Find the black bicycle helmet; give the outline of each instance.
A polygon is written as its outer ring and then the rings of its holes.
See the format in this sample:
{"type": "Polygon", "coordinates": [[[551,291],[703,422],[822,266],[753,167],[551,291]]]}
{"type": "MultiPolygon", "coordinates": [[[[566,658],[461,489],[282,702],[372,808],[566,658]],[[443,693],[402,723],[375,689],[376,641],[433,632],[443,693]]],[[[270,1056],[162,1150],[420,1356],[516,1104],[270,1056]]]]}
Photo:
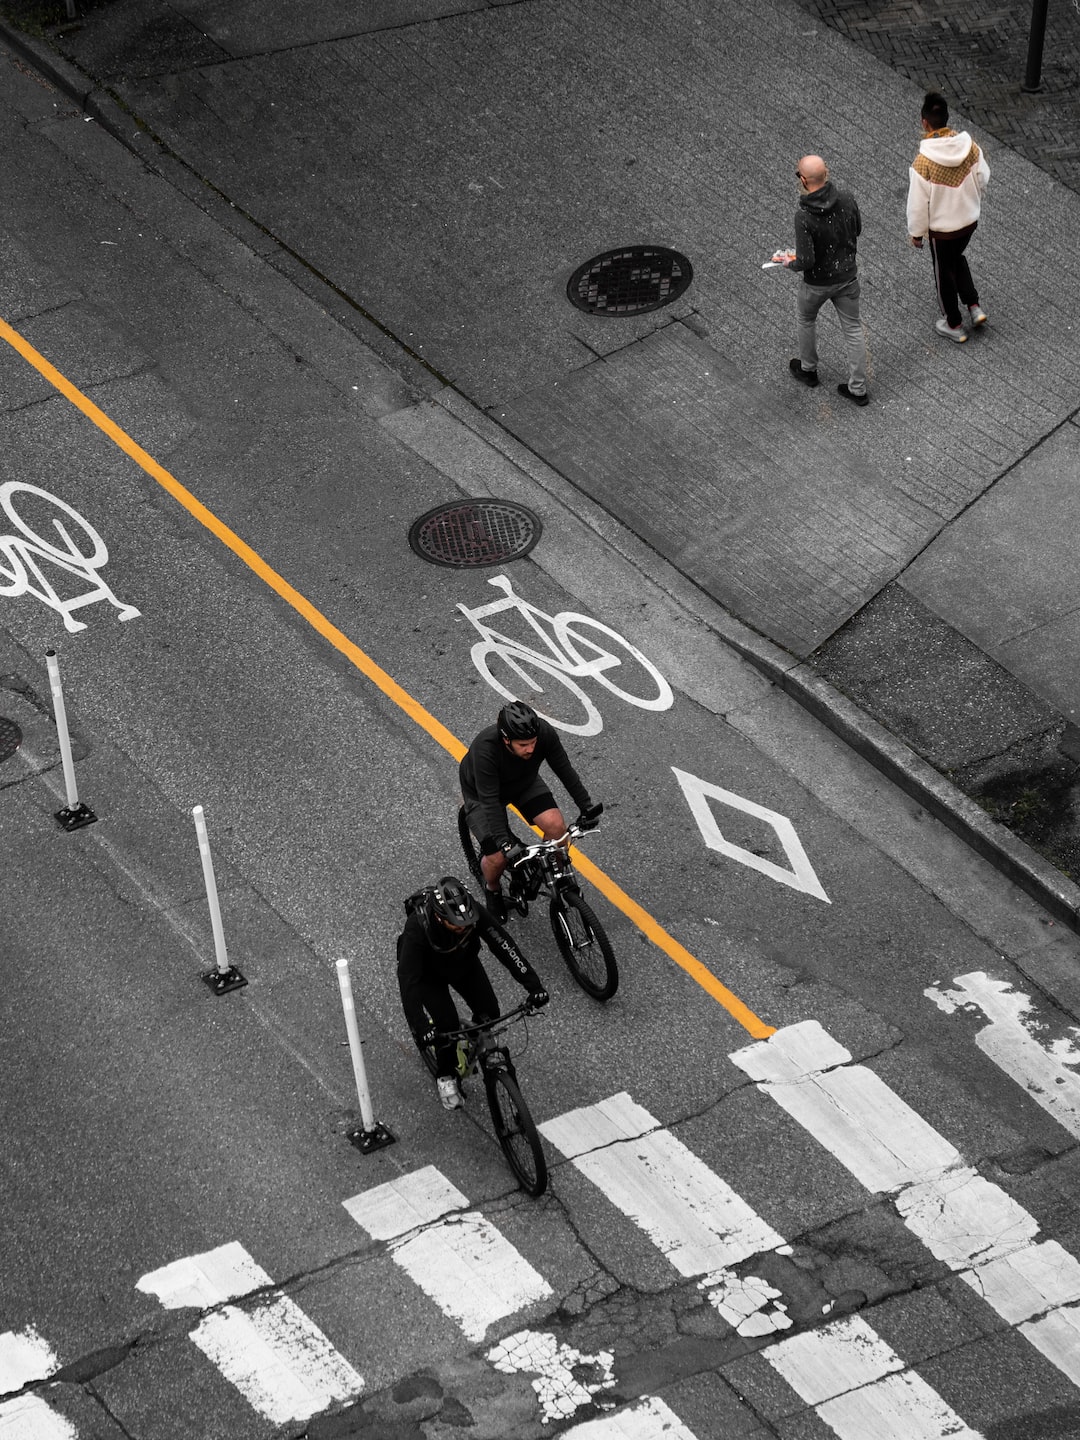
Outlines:
{"type": "Polygon", "coordinates": [[[470,934],[478,922],[479,916],[475,901],[459,879],[446,875],[427,891],[423,915],[425,931],[430,942],[438,949],[454,949],[470,934]]]}
{"type": "Polygon", "coordinates": [[[524,740],[536,737],[539,732],[539,722],[537,714],[526,702],[514,700],[500,710],[497,723],[499,732],[504,738],[512,740],[524,740]]]}

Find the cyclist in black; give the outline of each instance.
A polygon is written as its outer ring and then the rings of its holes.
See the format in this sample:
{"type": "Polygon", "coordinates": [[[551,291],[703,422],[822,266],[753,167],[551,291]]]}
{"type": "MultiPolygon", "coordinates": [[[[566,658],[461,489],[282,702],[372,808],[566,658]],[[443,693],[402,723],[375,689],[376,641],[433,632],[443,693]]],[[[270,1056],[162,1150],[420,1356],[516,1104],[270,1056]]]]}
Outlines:
{"type": "Polygon", "coordinates": [[[594,805],[553,726],[539,717],[526,702],[514,700],[500,710],[497,723],[484,729],[476,736],[460,764],[459,775],[468,826],[480,842],[486,904],[500,921],[507,918],[507,906],[499,884],[506,865],[522,848],[508,829],[506,806],[513,804],[528,823],[538,826],[545,839],[560,839],[568,828],[553,795],[537,772],[546,761],[578,806],[585,820],[595,820],[603,810],[602,804],[594,805]]]}
{"type": "MultiPolygon", "coordinates": [[[[397,942],[397,974],[404,1012],[411,1030],[423,1045],[433,1045],[439,1032],[455,1030],[460,1023],[451,988],[470,1006],[473,1024],[497,1018],[500,1005],[479,957],[481,940],[529,995],[534,1009],[546,1006],[550,998],[536,972],[511,939],[474,900],[460,880],[449,876],[406,901],[408,917],[397,942]]],[[[456,1047],[451,1044],[438,1047],[437,1089],[444,1108],[457,1109],[463,1102],[455,1073],[456,1047]]]]}

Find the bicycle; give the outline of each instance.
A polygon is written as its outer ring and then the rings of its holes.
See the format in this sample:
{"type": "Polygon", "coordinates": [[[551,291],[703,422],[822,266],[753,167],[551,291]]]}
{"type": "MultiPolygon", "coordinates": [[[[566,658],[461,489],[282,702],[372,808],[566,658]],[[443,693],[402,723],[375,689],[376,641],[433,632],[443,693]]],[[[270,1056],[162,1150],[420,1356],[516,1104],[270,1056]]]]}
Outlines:
{"type": "MultiPolygon", "coordinates": [[[[533,1197],[544,1193],[549,1177],[540,1137],[520,1090],[514,1065],[507,1045],[495,1043],[515,1023],[536,1013],[528,1000],[514,1009],[483,1024],[463,1026],[451,1031],[440,1032],[439,1039],[442,1043],[457,1041],[457,1061],[456,1076],[460,1090],[465,1079],[482,1076],[489,1108],[497,1137],[511,1170],[523,1189],[533,1197]]],[[[426,1066],[433,1076],[438,1072],[436,1047],[422,1045],[419,1034],[414,1039],[426,1066]]]]}
{"type": "Polygon", "coordinates": [[[504,592],[502,598],[477,607],[457,606],[482,636],[472,647],[471,660],[485,680],[507,700],[551,693],[552,686],[568,691],[584,714],[584,720],[562,720],[537,706],[538,712],[560,729],[582,735],[597,735],[604,725],[598,709],[577,681],[590,678],[623,701],[647,710],[667,710],[675,700],[668,682],[644,654],[606,624],[576,612],[549,614],[516,593],[507,575],[490,578],[488,583],[504,592]],[[505,612],[516,612],[541,647],[503,632],[484,622],[505,612]],[[496,658],[509,670],[509,686],[500,680],[491,666],[496,658]]]}
{"type": "MultiPolygon", "coordinates": [[[[528,915],[530,904],[542,893],[549,899],[549,919],[556,944],[575,981],[594,999],[604,1002],[616,993],[619,976],[613,947],[600,921],[581,894],[573,864],[564,842],[576,840],[597,827],[598,821],[583,825],[575,820],[559,840],[540,840],[525,847],[524,853],[509,867],[508,900],[523,918],[528,915]]],[[[485,883],[481,863],[481,850],[468,825],[464,805],[458,811],[459,837],[469,870],[483,891],[485,883]]]]}

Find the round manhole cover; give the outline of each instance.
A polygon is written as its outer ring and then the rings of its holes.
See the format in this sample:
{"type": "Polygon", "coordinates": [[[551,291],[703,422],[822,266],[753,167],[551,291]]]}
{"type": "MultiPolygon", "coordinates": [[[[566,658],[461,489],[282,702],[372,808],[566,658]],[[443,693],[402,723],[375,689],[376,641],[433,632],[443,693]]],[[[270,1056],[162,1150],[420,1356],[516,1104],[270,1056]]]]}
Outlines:
{"type": "Polygon", "coordinates": [[[567,285],[567,296],[576,307],[592,314],[614,316],[628,316],[654,310],[672,302],[684,293],[692,281],[693,271],[689,258],[676,251],[662,247],[633,246],[607,252],[577,268],[567,285]]]}
{"type": "Polygon", "coordinates": [[[13,757],[21,744],[22,736],[21,730],[15,722],[0,715],[0,763],[13,757]]]}
{"type": "Polygon", "coordinates": [[[458,568],[479,568],[501,564],[528,554],[540,538],[542,525],[538,517],[524,507],[490,499],[481,499],[440,505],[418,518],[409,529],[409,545],[417,555],[435,564],[458,568]]]}

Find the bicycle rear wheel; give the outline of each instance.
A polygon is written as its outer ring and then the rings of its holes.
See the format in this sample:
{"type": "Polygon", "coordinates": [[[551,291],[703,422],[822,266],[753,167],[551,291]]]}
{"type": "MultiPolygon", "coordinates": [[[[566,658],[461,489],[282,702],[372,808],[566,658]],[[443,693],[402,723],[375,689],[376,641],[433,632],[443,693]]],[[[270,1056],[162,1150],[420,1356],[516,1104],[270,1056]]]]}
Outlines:
{"type": "Polygon", "coordinates": [[[471,875],[480,884],[482,891],[485,883],[481,866],[481,852],[480,845],[472,834],[467,821],[465,808],[462,804],[458,812],[458,833],[464,856],[471,875]]]}
{"type": "Polygon", "coordinates": [[[485,1071],[485,1085],[488,1102],[497,1137],[511,1169],[523,1189],[532,1196],[540,1196],[546,1190],[548,1174],[541,1140],[515,1079],[505,1069],[491,1068],[485,1071]]]}
{"type": "Polygon", "coordinates": [[[604,929],[589,906],[576,890],[563,887],[550,901],[549,918],[556,943],[573,977],[587,994],[599,1001],[607,1000],[616,992],[618,985],[618,971],[613,949],[604,929]]]}

